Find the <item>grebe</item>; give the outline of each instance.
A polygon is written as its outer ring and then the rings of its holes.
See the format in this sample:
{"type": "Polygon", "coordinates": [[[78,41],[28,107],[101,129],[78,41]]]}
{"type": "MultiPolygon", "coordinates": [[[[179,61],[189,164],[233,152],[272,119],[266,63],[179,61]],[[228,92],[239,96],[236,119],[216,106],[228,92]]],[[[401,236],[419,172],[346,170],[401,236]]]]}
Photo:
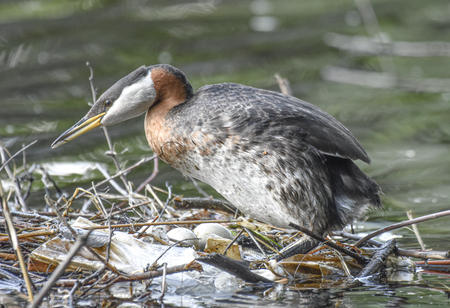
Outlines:
{"type": "Polygon", "coordinates": [[[360,217],[369,206],[381,208],[380,187],[357,167],[352,160],[361,160],[370,164],[370,159],[357,139],[337,120],[317,107],[294,97],[275,92],[232,83],[224,83],[204,86],[195,93],[183,72],[169,65],[143,66],[121,79],[99,97],[86,116],[59,137],[51,146],[55,148],[100,125],[112,125],[140,115],[146,112],[145,133],[151,149],[163,160],[186,175],[207,183],[246,215],[271,225],[290,229],[289,223],[299,224],[319,235],[340,229],[360,217]]]}

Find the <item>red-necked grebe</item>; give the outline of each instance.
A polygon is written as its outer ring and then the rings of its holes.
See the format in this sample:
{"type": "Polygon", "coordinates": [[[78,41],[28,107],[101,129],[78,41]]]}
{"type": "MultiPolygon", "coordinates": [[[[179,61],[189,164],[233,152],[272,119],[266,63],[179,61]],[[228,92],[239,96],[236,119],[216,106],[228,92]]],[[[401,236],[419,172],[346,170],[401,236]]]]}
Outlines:
{"type": "Polygon", "coordinates": [[[356,138],[337,120],[317,107],[296,98],[275,92],[232,83],[225,83],[204,86],[195,93],[184,74],[172,66],[162,64],[139,68],[113,85],[95,103],[85,117],[59,137],[51,146],[55,148],[100,125],[112,125],[140,115],[146,112],[145,127],[146,137],[151,148],[160,158],[184,174],[209,184],[245,214],[260,221],[287,229],[290,222],[298,224],[320,235],[342,228],[362,215],[369,206],[381,207],[379,186],[352,162],[358,159],[370,164],[370,159],[356,138]]]}

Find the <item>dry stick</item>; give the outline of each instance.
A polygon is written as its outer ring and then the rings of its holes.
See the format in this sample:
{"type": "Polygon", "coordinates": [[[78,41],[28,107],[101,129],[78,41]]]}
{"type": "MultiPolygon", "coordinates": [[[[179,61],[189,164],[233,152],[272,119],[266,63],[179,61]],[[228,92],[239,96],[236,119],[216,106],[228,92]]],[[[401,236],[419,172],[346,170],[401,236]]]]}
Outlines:
{"type": "MultiPolygon", "coordinates": [[[[106,126],[102,126],[105,135],[110,151],[109,150],[109,155],[112,159],[116,167],[117,171],[121,172],[121,169],[116,157],[116,155],[111,141],[106,126]]],[[[86,64],[90,71],[89,83],[90,83],[93,100],[93,103],[95,103],[97,99],[96,100],[96,95],[94,86],[93,81],[93,77],[94,75],[93,70],[89,62],[86,63],[86,64]]],[[[125,174],[122,174],[120,177],[125,187],[127,187],[127,180],[125,174]]],[[[131,191],[128,192],[131,194],[131,191]]]]}
{"type": "Polygon", "coordinates": [[[223,253],[223,255],[227,255],[227,252],[230,247],[232,247],[232,246],[243,232],[244,232],[244,228],[243,227],[240,231],[229,244],[228,244],[223,253]]]}
{"type": "Polygon", "coordinates": [[[112,179],[111,178],[107,170],[100,165],[102,164],[96,163],[95,165],[97,169],[101,172],[104,177],[109,180],[109,183],[122,195],[128,197],[129,194],[125,190],[121,188],[117,182],[112,179]]]}
{"type": "Polygon", "coordinates": [[[328,241],[322,237],[319,236],[315,234],[309,230],[301,226],[297,225],[293,223],[291,223],[288,225],[304,233],[314,239],[332,248],[353,258],[357,261],[362,264],[367,264],[369,260],[365,257],[357,254],[332,242],[328,241]]]}
{"type": "MultiPolygon", "coordinates": [[[[165,204],[163,208],[156,219],[156,222],[158,222],[162,216],[164,212],[165,212],[168,205],[171,199],[172,193],[172,186],[169,185],[167,181],[166,183],[166,187],[168,188],[168,195],[165,204]]],[[[173,217],[172,215],[169,216],[173,217]]]]}
{"type": "Polygon", "coordinates": [[[450,252],[448,251],[420,251],[408,250],[397,248],[395,252],[398,255],[402,256],[418,258],[423,259],[437,259],[446,260],[450,259],[450,252]]]}
{"type": "Polygon", "coordinates": [[[43,175],[42,173],[41,181],[43,182],[45,190],[48,191],[48,186],[49,186],[46,180],[49,180],[52,184],[53,186],[56,190],[58,194],[58,195],[62,196],[63,194],[61,190],[48,172],[43,167],[39,165],[38,168],[38,169],[42,171],[43,175]]]}
{"type": "Polygon", "coordinates": [[[166,291],[166,281],[167,267],[167,263],[163,263],[163,273],[162,277],[161,292],[160,301],[162,301],[166,291]]]}
{"type": "MultiPolygon", "coordinates": [[[[153,156],[146,158],[144,158],[139,161],[133,165],[121,171],[110,177],[110,179],[107,179],[101,181],[95,185],[96,188],[101,185],[105,184],[106,183],[111,179],[113,179],[127,173],[133,169],[152,160],[158,156],[154,155],[153,156]]],[[[77,199],[85,195],[86,193],[87,192],[83,192],[79,194],[78,194],[75,199],[77,199]]],[[[92,187],[86,190],[89,192],[92,188],[92,187]]]]}
{"type": "Polygon", "coordinates": [[[3,212],[5,219],[7,223],[9,235],[11,240],[11,244],[15,251],[16,251],[19,262],[26,285],[29,301],[33,301],[32,284],[31,280],[28,273],[24,260],[18,240],[16,231],[10,214],[8,205],[4,195],[3,187],[0,180],[0,200],[3,208],[3,212]]]}
{"type": "MultiPolygon", "coordinates": [[[[53,235],[57,233],[57,231],[55,230],[37,230],[39,231],[34,231],[27,233],[17,235],[18,240],[19,239],[31,237],[42,236],[53,235]]],[[[9,240],[9,238],[7,237],[0,237],[0,242],[4,242],[9,240]]],[[[6,220],[6,216],[5,214],[5,218],[6,220]]],[[[11,216],[10,213],[9,215],[11,216]]]]}
{"type": "Polygon", "coordinates": [[[159,161],[158,157],[155,157],[154,160],[154,168],[152,173],[145,181],[140,184],[136,190],[136,192],[139,192],[148,184],[154,179],[159,171],[159,161]]]}
{"type": "MultiPolygon", "coordinates": [[[[63,216],[60,214],[52,200],[46,195],[45,194],[45,199],[46,201],[52,208],[58,216],[58,217],[62,223],[66,226],[75,238],[77,237],[77,234],[63,216]]],[[[104,260],[101,256],[90,247],[86,246],[85,248],[93,255],[113,272],[117,275],[120,275],[116,268],[104,260]]],[[[109,227],[107,226],[103,226],[107,228],[109,227]]],[[[92,228],[90,229],[94,229],[96,228],[92,228]]]]}
{"type": "MultiPolygon", "coordinates": [[[[121,224],[111,225],[111,228],[117,228],[138,227],[144,226],[163,225],[188,225],[193,224],[214,223],[222,223],[239,222],[243,221],[240,219],[232,219],[228,220],[201,220],[181,221],[159,222],[136,223],[126,224],[121,224]]],[[[108,226],[94,226],[93,229],[104,229],[108,228],[108,226]]]]}
{"type": "MultiPolygon", "coordinates": [[[[73,287],[69,294],[69,303],[72,308],[73,305],[73,297],[75,293],[78,289],[86,284],[86,282],[99,275],[104,272],[107,267],[103,266],[102,268],[97,271],[92,275],[89,276],[82,280],[77,282],[73,287]]],[[[112,235],[113,233],[111,227],[110,229],[111,223],[111,215],[112,209],[111,207],[109,215],[107,216],[107,220],[109,228],[109,236],[107,245],[105,258],[106,262],[109,262],[111,246],[112,235]]],[[[83,294],[83,295],[87,293],[93,286],[93,284],[91,287],[86,290],[83,294]]]]}
{"type": "MultiPolygon", "coordinates": [[[[14,173],[10,170],[8,165],[4,164],[5,171],[6,171],[13,185],[16,197],[18,200],[24,212],[29,212],[29,210],[22,196],[21,192],[21,188],[20,188],[18,179],[15,176],[15,170],[14,173]]],[[[5,161],[5,149],[2,147],[0,147],[0,153],[2,161],[5,161]]]]}
{"type": "Polygon", "coordinates": [[[222,200],[207,198],[180,198],[178,197],[174,199],[174,203],[175,207],[180,208],[187,209],[194,208],[211,209],[223,211],[234,214],[237,208],[230,203],[226,201],[222,200]]]}
{"type": "Polygon", "coordinates": [[[275,78],[277,79],[278,85],[280,89],[281,93],[292,96],[293,93],[289,82],[288,79],[284,78],[280,75],[279,74],[275,74],[275,78]]]}
{"type": "Polygon", "coordinates": [[[256,239],[252,232],[248,229],[249,228],[244,227],[245,230],[250,237],[256,245],[263,255],[264,255],[265,259],[268,259],[268,257],[264,250],[262,248],[258,241],[256,239]]]}
{"type": "Polygon", "coordinates": [[[203,195],[206,198],[212,197],[208,194],[200,187],[195,179],[189,176],[188,177],[188,178],[192,183],[199,193],[203,195]]]}
{"type": "MultiPolygon", "coordinates": [[[[29,147],[35,144],[38,140],[36,140],[23,147],[18,151],[14,154],[11,156],[10,154],[10,158],[5,161],[0,168],[0,173],[4,167],[15,157],[23,151],[27,149],[29,147]]],[[[5,149],[7,148],[0,142],[0,146],[5,149]]]]}
{"type": "MultiPolygon", "coordinates": [[[[156,219],[151,222],[158,222],[162,216],[166,209],[171,199],[172,191],[172,186],[169,185],[167,181],[166,183],[166,187],[168,188],[168,196],[166,200],[166,202],[163,208],[159,214],[157,215],[156,219]]],[[[140,238],[149,228],[151,226],[146,226],[148,227],[144,228],[141,230],[136,234],[136,238],[140,238]]],[[[155,194],[154,196],[156,196],[155,194]]],[[[171,216],[172,218],[172,215],[171,216]]]]}
{"type": "MultiPolygon", "coordinates": [[[[53,218],[37,213],[27,213],[16,211],[10,211],[10,214],[14,217],[18,217],[25,218],[28,220],[37,220],[41,222],[48,221],[52,220],[53,218]]],[[[0,214],[4,213],[3,212],[0,208],[0,214]]]]}
{"type": "MultiPolygon", "coordinates": [[[[416,224],[412,224],[412,227],[415,235],[422,250],[425,250],[425,246],[419,232],[416,224]]],[[[407,211],[406,213],[409,220],[412,220],[413,218],[412,213],[411,211],[407,211]]]]}
{"type": "Polygon", "coordinates": [[[85,245],[86,241],[92,230],[89,230],[87,233],[77,237],[77,239],[73,246],[70,249],[65,260],[61,263],[60,263],[44,286],[42,288],[29,308],[34,308],[39,306],[43,299],[53,286],[58,279],[64,272],[69,265],[72,259],[77,253],[81,247],[85,245]]]}
{"type": "Polygon", "coordinates": [[[154,191],[151,185],[147,185],[146,188],[152,195],[153,197],[157,202],[160,206],[160,207],[164,209],[168,216],[172,218],[173,216],[166,208],[162,203],[162,202],[158,197],[154,191]]]}
{"type": "MultiPolygon", "coordinates": [[[[111,216],[112,216],[127,212],[128,211],[133,209],[153,202],[154,201],[146,201],[126,208],[124,209],[119,209],[111,214],[111,216]]],[[[94,220],[97,218],[99,218],[101,213],[96,213],[92,215],[88,215],[88,217],[91,219],[89,220],[94,220]]],[[[113,207],[115,208],[110,208],[113,210],[117,208],[118,207],[113,207]]]]}
{"type": "Polygon", "coordinates": [[[264,277],[254,273],[249,269],[247,264],[243,261],[237,261],[221,254],[215,253],[211,253],[206,256],[200,257],[196,260],[209,264],[229,273],[236,277],[243,279],[245,281],[253,283],[264,282],[273,283],[272,281],[264,277]]]}
{"type": "Polygon", "coordinates": [[[381,228],[369,234],[356,242],[355,245],[357,247],[361,246],[363,243],[372,238],[388,231],[394,230],[403,227],[408,226],[412,224],[418,223],[442,217],[449,216],[450,214],[450,210],[446,210],[448,211],[444,211],[420,217],[410,220],[408,220],[393,224],[389,226],[381,228]]]}
{"type": "MultiPolygon", "coordinates": [[[[158,162],[159,162],[157,155],[154,159],[154,166],[152,174],[144,181],[140,184],[136,190],[136,193],[140,192],[142,189],[154,179],[159,171],[159,166],[158,162]]],[[[124,200],[123,202],[119,204],[116,208],[120,208],[119,209],[127,203],[124,200]]]]}
{"type": "MultiPolygon", "coordinates": [[[[31,191],[32,184],[34,180],[34,179],[29,173],[26,167],[27,163],[26,158],[26,154],[24,150],[23,153],[23,159],[22,164],[24,171],[23,169],[23,173],[26,175],[22,178],[25,179],[28,181],[28,186],[23,197],[25,201],[29,196],[31,191]]],[[[24,144],[22,144],[22,147],[24,147],[24,144]]],[[[36,165],[32,165],[34,166],[36,165]]],[[[35,167],[31,167],[33,168],[35,167]]],[[[31,168],[30,169],[31,171],[31,168]]]]}

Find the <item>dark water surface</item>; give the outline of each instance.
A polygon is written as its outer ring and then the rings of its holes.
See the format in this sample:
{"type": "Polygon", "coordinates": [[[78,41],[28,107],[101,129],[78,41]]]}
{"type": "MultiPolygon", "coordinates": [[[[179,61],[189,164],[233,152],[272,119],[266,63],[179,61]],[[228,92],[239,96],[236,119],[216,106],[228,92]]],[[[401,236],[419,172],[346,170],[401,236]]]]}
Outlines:
{"type": "MultiPolygon", "coordinates": [[[[358,138],[372,160],[372,165],[357,164],[378,182],[384,191],[383,201],[386,211],[371,213],[369,222],[357,226],[366,231],[406,219],[405,211],[412,210],[415,217],[449,209],[450,201],[450,93],[423,93],[407,92],[396,88],[378,89],[332,83],[322,80],[321,73],[328,65],[371,71],[381,71],[379,59],[373,56],[356,56],[325,46],[324,36],[331,32],[352,35],[367,35],[367,29],[362,23],[353,0],[279,1],[153,1],[38,0],[34,1],[3,1],[0,6],[0,140],[13,153],[37,138],[38,143],[26,151],[28,164],[42,164],[53,175],[58,184],[70,194],[76,186],[90,187],[90,181],[103,178],[98,171],[92,171],[92,163],[105,163],[113,173],[113,164],[104,154],[108,148],[101,128],[52,151],[51,142],[84,115],[92,98],[88,80],[89,72],[85,65],[88,60],[95,71],[94,82],[100,94],[116,81],[139,66],[168,62],[184,71],[195,89],[207,84],[222,82],[234,82],[278,91],[275,72],[290,80],[295,96],[321,107],[342,122],[358,138]]],[[[266,293],[261,290],[243,291],[224,301],[212,302],[198,300],[198,305],[259,307],[268,305],[280,307],[293,306],[381,306],[386,307],[448,305],[447,295],[440,291],[449,285],[449,277],[421,273],[409,284],[352,290],[302,291],[287,288],[266,293]]],[[[450,7],[448,1],[398,0],[373,0],[373,6],[384,34],[394,41],[450,41],[450,7]]],[[[151,153],[144,136],[143,121],[142,117],[108,128],[121,164],[128,166],[151,153]]],[[[392,69],[402,78],[449,78],[450,59],[445,57],[408,58],[394,56],[392,69]]],[[[435,250],[450,250],[449,217],[419,224],[419,229],[427,248],[435,250]]],[[[164,165],[154,183],[162,187],[168,179],[178,193],[195,196],[198,192],[176,171],[164,165]]],[[[419,248],[414,233],[408,228],[394,231],[402,248],[419,248]]],[[[39,207],[44,205],[42,185],[37,180],[28,205],[39,207]]],[[[151,172],[152,165],[137,170],[130,178],[137,183],[151,172]]],[[[210,194],[215,194],[210,188],[203,186],[210,194]]]]}

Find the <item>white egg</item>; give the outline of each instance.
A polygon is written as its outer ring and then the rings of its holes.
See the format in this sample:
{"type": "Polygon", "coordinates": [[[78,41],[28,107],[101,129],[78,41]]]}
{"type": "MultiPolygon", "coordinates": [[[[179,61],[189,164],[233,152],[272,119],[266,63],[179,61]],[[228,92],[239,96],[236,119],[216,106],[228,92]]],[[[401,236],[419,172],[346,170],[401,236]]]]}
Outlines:
{"type": "Polygon", "coordinates": [[[189,247],[193,246],[197,251],[199,248],[199,240],[194,232],[189,229],[185,228],[177,228],[170,230],[167,234],[167,235],[171,241],[183,241],[179,243],[179,245],[184,246],[189,246],[189,247]]]}
{"type": "Polygon", "coordinates": [[[200,225],[194,229],[195,236],[196,235],[199,239],[199,250],[204,250],[206,243],[206,241],[210,234],[215,234],[224,238],[231,239],[233,239],[233,236],[229,230],[225,227],[219,224],[215,223],[206,223],[200,225]]]}

